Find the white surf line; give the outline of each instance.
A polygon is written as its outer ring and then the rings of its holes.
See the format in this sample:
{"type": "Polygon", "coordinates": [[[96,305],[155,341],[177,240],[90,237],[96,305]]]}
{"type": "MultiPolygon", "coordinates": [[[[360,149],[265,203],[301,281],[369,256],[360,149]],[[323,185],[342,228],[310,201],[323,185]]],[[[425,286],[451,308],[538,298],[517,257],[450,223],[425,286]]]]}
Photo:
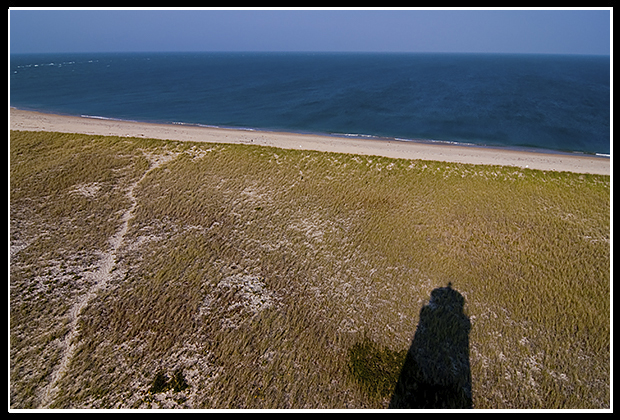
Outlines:
{"type": "Polygon", "coordinates": [[[145,155],[150,162],[150,166],[140,178],[128,187],[126,195],[131,199],[131,205],[123,214],[121,218],[122,224],[120,228],[109,240],[111,249],[103,255],[100,261],[98,270],[91,275],[95,283],[88,291],[73,307],[70,312],[70,331],[63,339],[61,345],[64,350],[61,360],[51,373],[51,379],[49,383],[41,392],[42,396],[39,408],[49,408],[54,401],[59,390],[59,381],[64,376],[76,350],[77,344],[75,339],[78,333],[78,321],[82,312],[92,299],[96,297],[98,292],[106,287],[108,282],[112,277],[112,272],[115,266],[117,252],[123,244],[128,228],[129,221],[133,218],[133,213],[137,205],[137,199],[133,193],[138,184],[153,170],[165,163],[175,158],[178,154],[158,155],[145,155]]]}

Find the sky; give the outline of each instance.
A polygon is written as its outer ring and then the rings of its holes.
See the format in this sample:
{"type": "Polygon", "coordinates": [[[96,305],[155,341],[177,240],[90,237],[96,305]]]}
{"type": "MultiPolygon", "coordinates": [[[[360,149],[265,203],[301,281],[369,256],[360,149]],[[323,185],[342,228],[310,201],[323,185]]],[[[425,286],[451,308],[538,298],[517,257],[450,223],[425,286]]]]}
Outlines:
{"type": "Polygon", "coordinates": [[[9,47],[11,53],[75,52],[228,51],[310,51],[357,52],[417,52],[584,54],[611,55],[611,8],[595,10],[301,10],[126,10],[60,9],[46,10],[9,8],[9,47]]]}

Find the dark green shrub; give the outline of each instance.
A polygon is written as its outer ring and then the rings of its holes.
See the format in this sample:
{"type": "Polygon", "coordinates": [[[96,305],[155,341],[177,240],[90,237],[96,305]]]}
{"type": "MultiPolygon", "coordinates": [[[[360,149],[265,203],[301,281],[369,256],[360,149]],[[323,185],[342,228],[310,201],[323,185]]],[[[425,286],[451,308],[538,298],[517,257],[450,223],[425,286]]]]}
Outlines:
{"type": "Polygon", "coordinates": [[[177,369],[170,380],[167,375],[161,370],[157,373],[153,381],[150,389],[150,393],[154,394],[156,393],[165,392],[171,389],[175,392],[179,392],[184,390],[188,388],[189,386],[185,379],[181,369],[177,369]]]}
{"type": "Polygon", "coordinates": [[[352,346],[349,350],[349,356],[348,367],[350,373],[365,393],[374,398],[386,398],[391,396],[398,381],[399,376],[406,354],[406,350],[398,351],[393,351],[386,347],[381,348],[373,342],[365,338],[363,341],[352,346]]]}
{"type": "Polygon", "coordinates": [[[168,384],[168,378],[166,374],[162,371],[160,369],[156,375],[152,383],[150,390],[151,393],[157,393],[164,392],[169,389],[168,384]]]}
{"type": "Polygon", "coordinates": [[[185,379],[181,369],[177,369],[174,374],[171,380],[170,381],[170,385],[175,392],[179,392],[184,390],[189,387],[189,386],[185,379]]]}

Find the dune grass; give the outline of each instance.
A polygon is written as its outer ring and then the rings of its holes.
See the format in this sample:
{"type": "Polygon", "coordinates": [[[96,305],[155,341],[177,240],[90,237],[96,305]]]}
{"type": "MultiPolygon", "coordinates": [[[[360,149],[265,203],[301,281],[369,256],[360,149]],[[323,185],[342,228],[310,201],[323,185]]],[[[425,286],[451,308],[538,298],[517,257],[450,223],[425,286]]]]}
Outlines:
{"type": "Polygon", "coordinates": [[[424,307],[434,289],[450,284],[465,298],[465,312],[470,321],[469,352],[473,408],[605,408],[610,406],[610,176],[604,176],[292,150],[255,146],[194,143],[56,133],[12,131],[10,141],[10,315],[10,407],[33,408],[41,406],[46,388],[57,387],[50,408],[386,408],[424,307]],[[96,289],[98,268],[131,203],[130,191],[137,202],[105,287],[96,289]],[[75,351],[55,384],[50,383],[65,353],[70,329],[75,328],[75,351]],[[74,314],[77,303],[90,291],[97,290],[80,313],[74,314]]]}

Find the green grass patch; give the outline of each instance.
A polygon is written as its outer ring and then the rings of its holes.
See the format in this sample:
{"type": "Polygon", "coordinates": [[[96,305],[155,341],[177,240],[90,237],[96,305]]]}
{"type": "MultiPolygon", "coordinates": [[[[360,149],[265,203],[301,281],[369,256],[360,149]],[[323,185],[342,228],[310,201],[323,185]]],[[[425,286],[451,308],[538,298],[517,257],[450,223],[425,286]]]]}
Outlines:
{"type": "Polygon", "coordinates": [[[394,351],[386,347],[380,348],[370,340],[366,339],[359,343],[354,344],[349,350],[348,355],[348,368],[350,373],[360,386],[370,397],[374,397],[380,399],[390,398],[394,391],[405,360],[407,350],[399,351],[394,351]]]}

